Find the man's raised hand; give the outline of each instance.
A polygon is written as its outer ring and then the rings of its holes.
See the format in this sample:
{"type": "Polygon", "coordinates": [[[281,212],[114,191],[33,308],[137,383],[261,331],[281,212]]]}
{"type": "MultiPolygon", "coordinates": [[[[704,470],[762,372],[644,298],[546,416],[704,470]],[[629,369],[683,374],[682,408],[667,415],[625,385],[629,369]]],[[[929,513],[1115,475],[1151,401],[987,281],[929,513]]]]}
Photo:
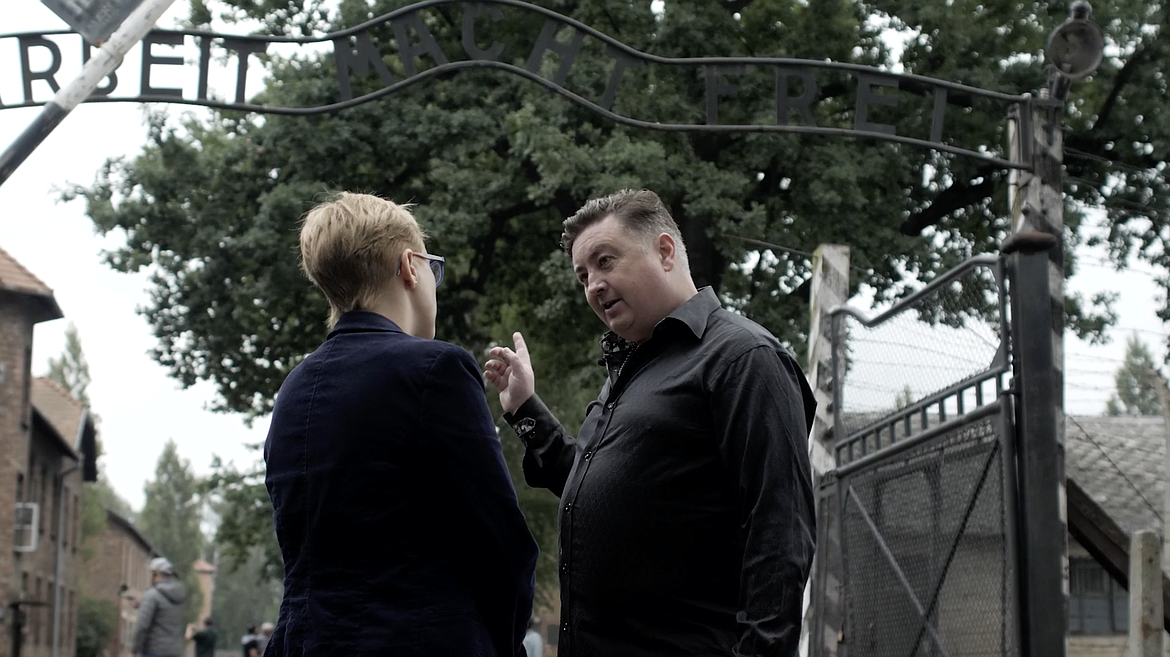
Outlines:
{"type": "Polygon", "coordinates": [[[488,352],[492,358],[485,364],[485,374],[487,379],[499,392],[501,404],[505,412],[512,413],[535,394],[534,387],[534,377],[529,352],[522,334],[517,332],[513,334],[515,350],[505,347],[495,347],[488,352]]]}

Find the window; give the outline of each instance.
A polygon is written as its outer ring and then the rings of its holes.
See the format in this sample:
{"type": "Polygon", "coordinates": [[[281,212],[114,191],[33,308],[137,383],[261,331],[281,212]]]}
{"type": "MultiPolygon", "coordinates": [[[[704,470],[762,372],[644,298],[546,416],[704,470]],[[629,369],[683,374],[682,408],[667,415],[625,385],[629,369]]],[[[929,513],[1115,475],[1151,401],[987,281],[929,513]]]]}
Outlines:
{"type": "Polygon", "coordinates": [[[1125,635],[1128,631],[1128,592],[1113,580],[1096,561],[1090,558],[1072,557],[1070,561],[1070,583],[1069,626],[1071,634],[1096,636],[1125,635]]]}
{"type": "Polygon", "coordinates": [[[23,473],[18,473],[17,476],[16,499],[17,502],[24,502],[24,477],[23,473]]]}
{"type": "Polygon", "coordinates": [[[557,646],[559,639],[559,624],[549,624],[547,628],[547,643],[551,646],[557,646]]]}

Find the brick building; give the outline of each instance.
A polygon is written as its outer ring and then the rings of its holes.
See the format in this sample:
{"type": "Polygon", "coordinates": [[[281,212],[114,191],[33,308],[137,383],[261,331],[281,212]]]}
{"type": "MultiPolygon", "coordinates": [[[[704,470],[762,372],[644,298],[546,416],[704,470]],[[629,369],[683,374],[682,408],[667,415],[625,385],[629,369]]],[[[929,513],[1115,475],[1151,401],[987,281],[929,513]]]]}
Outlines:
{"type": "Polygon", "coordinates": [[[125,657],[131,654],[129,650],[137,617],[136,603],[150,586],[149,561],[159,555],[151,544],[129,520],[114,512],[107,510],[107,527],[101,533],[90,537],[89,544],[94,551],[90,559],[81,566],[81,589],[84,596],[110,601],[118,610],[118,621],[107,648],[109,657],[125,657]]]}
{"type": "Polygon", "coordinates": [[[60,642],[60,656],[74,655],[77,587],[77,544],[79,537],[80,495],[83,481],[96,481],[95,429],[87,409],[54,383],[30,376],[34,325],[63,317],[51,290],[5,251],[0,250],[0,455],[0,532],[0,597],[3,603],[4,638],[0,642],[0,657],[51,655],[54,639],[60,642]]]}

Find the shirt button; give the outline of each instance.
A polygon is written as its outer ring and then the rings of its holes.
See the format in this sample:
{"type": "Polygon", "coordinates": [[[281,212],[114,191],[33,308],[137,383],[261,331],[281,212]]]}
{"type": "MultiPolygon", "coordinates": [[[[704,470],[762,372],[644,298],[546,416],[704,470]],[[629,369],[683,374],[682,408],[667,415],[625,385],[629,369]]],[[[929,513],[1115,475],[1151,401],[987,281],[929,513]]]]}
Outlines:
{"type": "Polygon", "coordinates": [[[569,513],[572,507],[572,503],[569,503],[565,505],[564,512],[569,513]]]}
{"type": "Polygon", "coordinates": [[[561,629],[562,632],[568,632],[569,630],[569,625],[567,622],[562,624],[561,629]]]}
{"type": "Polygon", "coordinates": [[[565,564],[562,564],[561,569],[560,568],[562,574],[567,574],[568,570],[568,566],[567,563],[563,563],[565,564]]]}
{"type": "Polygon", "coordinates": [[[591,459],[592,453],[593,452],[586,452],[584,455],[584,459],[587,461],[591,459]]]}
{"type": "Polygon", "coordinates": [[[606,404],[606,408],[611,410],[614,408],[615,404],[615,403],[611,401],[606,404]]]}

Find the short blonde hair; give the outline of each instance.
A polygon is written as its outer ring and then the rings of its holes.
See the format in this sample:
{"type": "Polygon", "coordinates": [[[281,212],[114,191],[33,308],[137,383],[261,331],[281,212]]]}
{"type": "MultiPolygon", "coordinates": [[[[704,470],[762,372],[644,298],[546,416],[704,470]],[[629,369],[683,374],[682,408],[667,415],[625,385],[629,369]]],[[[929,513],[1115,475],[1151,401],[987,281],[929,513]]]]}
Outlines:
{"type": "Polygon", "coordinates": [[[342,192],[335,197],[316,206],[304,216],[300,232],[301,267],[306,275],[325,295],[330,306],[329,327],[333,327],[344,312],[371,308],[397,274],[398,260],[406,249],[423,250],[425,235],[410,211],[410,205],[401,205],[373,195],[342,192]]]}

